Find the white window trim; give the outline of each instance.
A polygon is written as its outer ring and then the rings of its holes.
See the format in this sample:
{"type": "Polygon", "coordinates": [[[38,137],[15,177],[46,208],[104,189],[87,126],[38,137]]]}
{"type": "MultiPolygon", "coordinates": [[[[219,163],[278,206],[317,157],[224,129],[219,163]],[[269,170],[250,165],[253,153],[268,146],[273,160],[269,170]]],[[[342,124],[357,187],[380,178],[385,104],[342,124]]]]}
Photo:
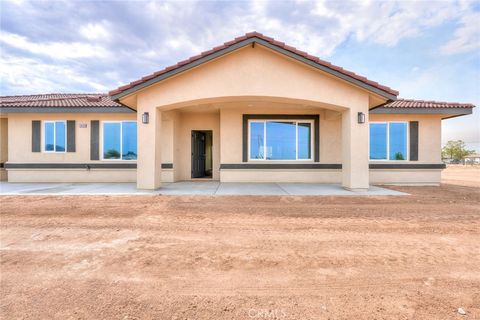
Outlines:
{"type": "Polygon", "coordinates": [[[113,121],[101,121],[100,144],[101,144],[100,149],[101,155],[100,160],[103,161],[111,161],[118,162],[116,161],[127,162],[136,162],[138,158],[138,123],[137,126],[137,159],[133,160],[126,160],[122,159],[123,155],[123,146],[122,135],[123,127],[122,123],[137,123],[137,121],[135,120],[117,120],[113,121]],[[104,124],[107,123],[119,123],[120,125],[120,159],[105,159],[104,156],[104,124]]]}
{"type": "Polygon", "coordinates": [[[385,124],[387,125],[386,132],[386,139],[387,146],[386,155],[386,159],[371,159],[370,156],[370,127],[369,128],[369,140],[368,149],[369,161],[379,161],[400,162],[409,161],[410,157],[409,153],[410,151],[410,141],[409,122],[407,121],[370,121],[369,124],[381,124],[385,124]],[[390,157],[390,138],[389,140],[390,124],[392,124],[393,123],[399,123],[406,124],[406,156],[404,160],[389,159],[390,157]]]}
{"type": "Polygon", "coordinates": [[[248,120],[248,161],[257,162],[313,162],[314,152],[314,120],[308,119],[299,119],[294,118],[290,119],[254,119],[248,120]],[[266,131],[266,122],[283,122],[288,123],[295,122],[296,126],[296,138],[295,142],[296,146],[296,159],[266,159],[267,154],[266,149],[267,136],[266,131]],[[251,158],[251,123],[264,123],[264,158],[262,159],[251,158]],[[302,159],[298,157],[298,123],[310,123],[310,158],[302,159]]]}
{"type": "Polygon", "coordinates": [[[44,120],[42,123],[42,152],[45,153],[66,153],[67,149],[67,127],[66,120],[44,120]],[[56,122],[62,122],[64,123],[65,131],[65,146],[64,151],[56,151],[56,122]],[[45,126],[48,123],[53,123],[54,127],[54,135],[53,140],[54,150],[46,150],[46,145],[45,141],[46,137],[46,133],[45,126]]]}

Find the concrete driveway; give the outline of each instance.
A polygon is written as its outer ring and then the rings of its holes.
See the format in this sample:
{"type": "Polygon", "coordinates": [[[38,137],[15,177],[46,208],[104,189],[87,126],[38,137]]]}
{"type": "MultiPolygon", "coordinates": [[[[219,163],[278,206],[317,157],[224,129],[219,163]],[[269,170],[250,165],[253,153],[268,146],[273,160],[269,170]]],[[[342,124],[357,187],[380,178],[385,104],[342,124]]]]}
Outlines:
{"type": "Polygon", "coordinates": [[[371,186],[367,192],[354,192],[343,189],[340,185],[334,184],[277,183],[221,183],[217,181],[184,181],[186,182],[164,183],[160,189],[154,190],[138,190],[135,183],[18,183],[0,182],[0,195],[37,195],[143,195],[147,194],[158,195],[158,194],[165,195],[288,195],[311,196],[376,196],[407,195],[405,193],[376,186],[371,186]]]}

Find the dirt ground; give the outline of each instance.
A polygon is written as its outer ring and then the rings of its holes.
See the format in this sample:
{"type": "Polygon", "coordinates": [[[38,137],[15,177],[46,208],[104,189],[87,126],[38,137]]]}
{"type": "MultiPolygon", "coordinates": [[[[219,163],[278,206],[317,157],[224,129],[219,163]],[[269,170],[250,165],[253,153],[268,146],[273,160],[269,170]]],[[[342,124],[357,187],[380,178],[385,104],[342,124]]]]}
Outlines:
{"type": "Polygon", "coordinates": [[[100,196],[96,197],[36,196],[1,196],[1,276],[0,309],[2,319],[324,319],[480,319],[480,188],[448,184],[437,187],[394,187],[412,196],[388,197],[230,197],[100,196]],[[464,317],[456,312],[460,306],[468,313],[464,317]]]}
{"type": "Polygon", "coordinates": [[[466,166],[462,165],[449,165],[447,169],[442,171],[442,182],[446,184],[452,184],[459,185],[476,187],[480,187],[480,166],[478,165],[473,166],[469,165],[466,166]]]}

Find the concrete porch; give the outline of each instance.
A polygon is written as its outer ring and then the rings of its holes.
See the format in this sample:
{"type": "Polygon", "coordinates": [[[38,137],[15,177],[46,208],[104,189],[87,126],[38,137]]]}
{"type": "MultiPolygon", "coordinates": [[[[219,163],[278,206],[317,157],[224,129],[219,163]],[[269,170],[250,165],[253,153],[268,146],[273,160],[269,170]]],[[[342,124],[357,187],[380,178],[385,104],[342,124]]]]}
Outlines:
{"type": "Polygon", "coordinates": [[[217,181],[183,181],[172,183],[164,183],[161,188],[154,190],[145,190],[137,189],[135,183],[18,183],[0,182],[0,195],[120,195],[192,195],[215,196],[241,195],[250,196],[367,196],[391,196],[408,195],[405,193],[376,186],[370,186],[369,191],[359,192],[355,192],[344,189],[340,184],[283,183],[224,183],[217,181]]]}

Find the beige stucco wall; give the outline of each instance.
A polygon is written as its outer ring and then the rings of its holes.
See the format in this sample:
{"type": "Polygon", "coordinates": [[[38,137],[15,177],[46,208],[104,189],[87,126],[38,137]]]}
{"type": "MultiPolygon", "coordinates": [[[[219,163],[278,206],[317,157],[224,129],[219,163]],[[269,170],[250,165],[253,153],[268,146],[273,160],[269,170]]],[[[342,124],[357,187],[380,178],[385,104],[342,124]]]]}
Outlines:
{"type": "Polygon", "coordinates": [[[84,182],[136,182],[136,169],[123,169],[119,170],[113,169],[93,169],[89,170],[81,169],[31,169],[28,170],[24,169],[8,169],[8,182],[57,182],[61,183],[84,182]]]}
{"type": "MultiPolygon", "coordinates": [[[[8,163],[116,163],[120,161],[105,161],[101,160],[95,161],[90,160],[90,120],[97,120],[103,121],[112,120],[136,120],[136,114],[96,113],[9,113],[8,118],[8,163]],[[53,153],[37,152],[32,152],[32,120],[76,120],[76,152],[53,153]],[[80,123],[88,124],[86,128],[80,128],[80,123]]],[[[43,169],[8,169],[8,181],[14,182],[136,182],[136,169],[131,169],[59,169],[52,170],[43,169]]],[[[42,124],[42,137],[43,135],[43,122],[42,124]]],[[[102,137],[100,129],[100,142],[102,137]]]]}
{"type": "MultiPolygon", "coordinates": [[[[223,100],[228,97],[277,97],[315,103],[326,104],[333,106],[342,106],[348,108],[364,102],[365,97],[368,101],[369,93],[335,77],[261,46],[255,46],[255,48],[246,47],[178,75],[169,78],[154,85],[136,92],[137,98],[137,107],[144,109],[158,107],[167,108],[174,104],[189,105],[189,101],[204,100],[223,100]]],[[[127,100],[125,96],[122,100],[127,100]]]]}
{"type": "Polygon", "coordinates": [[[304,183],[340,183],[342,179],[342,170],[320,170],[314,169],[306,170],[278,169],[270,170],[266,169],[262,170],[221,170],[221,182],[281,182],[304,183]]]}
{"type": "Polygon", "coordinates": [[[370,183],[380,185],[439,185],[441,181],[441,169],[431,169],[425,170],[421,169],[409,170],[405,169],[397,170],[388,169],[390,170],[377,169],[375,170],[370,170],[370,183]]]}
{"type": "MultiPolygon", "coordinates": [[[[6,118],[0,118],[0,163],[5,163],[8,159],[8,119],[6,118]]],[[[7,173],[5,169],[4,168],[0,168],[0,181],[7,180],[7,173]]]]}

